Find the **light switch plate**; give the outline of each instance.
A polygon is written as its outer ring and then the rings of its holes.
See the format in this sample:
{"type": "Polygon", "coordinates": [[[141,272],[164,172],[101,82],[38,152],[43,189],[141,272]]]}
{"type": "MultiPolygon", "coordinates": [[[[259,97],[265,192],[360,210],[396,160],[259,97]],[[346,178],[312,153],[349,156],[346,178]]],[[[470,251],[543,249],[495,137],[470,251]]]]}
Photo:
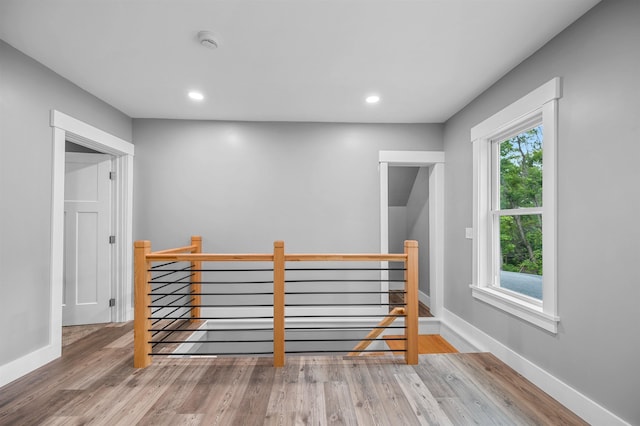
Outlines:
{"type": "Polygon", "coordinates": [[[468,239],[473,239],[473,228],[465,228],[465,238],[468,239]]]}

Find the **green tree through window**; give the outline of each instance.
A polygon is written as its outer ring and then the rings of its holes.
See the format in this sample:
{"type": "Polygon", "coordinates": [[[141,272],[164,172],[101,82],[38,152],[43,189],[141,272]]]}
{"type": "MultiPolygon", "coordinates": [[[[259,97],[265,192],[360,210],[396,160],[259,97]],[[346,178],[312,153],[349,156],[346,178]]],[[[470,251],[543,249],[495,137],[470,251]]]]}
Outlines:
{"type": "MultiPolygon", "coordinates": [[[[502,141],[499,145],[499,208],[500,270],[541,276],[543,271],[542,256],[542,215],[527,211],[518,212],[519,209],[542,208],[543,144],[543,134],[541,125],[502,141]]],[[[501,286],[508,287],[505,278],[503,275],[501,286]]]]}

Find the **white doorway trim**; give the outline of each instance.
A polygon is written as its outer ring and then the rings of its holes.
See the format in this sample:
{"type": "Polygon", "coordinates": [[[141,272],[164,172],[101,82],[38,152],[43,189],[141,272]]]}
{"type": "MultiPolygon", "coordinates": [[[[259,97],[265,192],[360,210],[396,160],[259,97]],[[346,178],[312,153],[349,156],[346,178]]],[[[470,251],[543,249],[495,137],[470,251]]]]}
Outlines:
{"type": "Polygon", "coordinates": [[[133,296],[132,275],[132,246],[133,242],[132,223],[133,163],[134,145],[128,142],[56,110],[52,110],[50,124],[53,129],[52,182],[52,201],[51,294],[51,315],[50,346],[61,348],[63,270],[64,254],[64,184],[65,162],[65,142],[70,141],[76,144],[113,156],[113,169],[116,175],[113,194],[113,231],[116,236],[112,254],[112,297],[116,299],[115,309],[112,315],[112,321],[119,322],[131,320],[133,316],[132,303],[133,296]]]}
{"type": "Polygon", "coordinates": [[[434,317],[439,317],[443,311],[444,279],[443,281],[444,265],[444,169],[445,157],[444,152],[436,151],[379,151],[380,180],[380,219],[381,253],[388,253],[389,242],[388,221],[388,170],[388,166],[413,167],[429,167],[429,262],[430,296],[431,303],[430,310],[434,317]]]}

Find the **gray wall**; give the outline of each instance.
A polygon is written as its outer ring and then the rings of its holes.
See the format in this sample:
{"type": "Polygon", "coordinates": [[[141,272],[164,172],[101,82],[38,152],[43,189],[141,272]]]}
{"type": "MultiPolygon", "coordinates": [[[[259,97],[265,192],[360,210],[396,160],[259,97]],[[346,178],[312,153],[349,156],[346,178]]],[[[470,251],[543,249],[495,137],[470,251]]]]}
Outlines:
{"type": "Polygon", "coordinates": [[[446,226],[445,307],[568,384],[633,424],[640,424],[640,407],[637,394],[640,378],[637,359],[640,352],[640,328],[638,319],[640,296],[638,265],[640,254],[638,216],[640,209],[640,170],[638,163],[640,156],[640,1],[610,1],[605,0],[449,120],[445,128],[446,176],[446,226]],[[472,147],[470,141],[470,128],[555,76],[562,77],[564,94],[559,104],[558,185],[558,290],[560,324],[557,335],[550,334],[472,298],[469,287],[471,280],[471,241],[464,239],[464,228],[472,225],[472,147]]]}
{"type": "Polygon", "coordinates": [[[408,239],[407,228],[407,206],[389,206],[388,211],[388,249],[389,253],[400,253],[404,252],[404,241],[408,239]]]}
{"type": "Polygon", "coordinates": [[[134,234],[136,239],[149,239],[156,250],[184,244],[192,234],[201,234],[205,251],[240,252],[271,252],[274,240],[284,240],[288,252],[379,252],[379,197],[378,150],[442,150],[442,125],[402,125],[220,122],[137,119],[133,121],[136,146],[134,213],[134,234]]]}
{"type": "Polygon", "coordinates": [[[132,124],[130,118],[99,100],[0,40],[0,283],[0,341],[2,345],[0,352],[0,366],[47,345],[49,341],[50,313],[51,175],[52,131],[49,116],[51,109],[56,109],[127,140],[131,140],[132,124]]]}
{"type": "Polygon", "coordinates": [[[429,167],[420,167],[412,188],[407,204],[407,239],[418,241],[419,247],[419,290],[430,296],[429,281],[429,194],[429,167]]]}

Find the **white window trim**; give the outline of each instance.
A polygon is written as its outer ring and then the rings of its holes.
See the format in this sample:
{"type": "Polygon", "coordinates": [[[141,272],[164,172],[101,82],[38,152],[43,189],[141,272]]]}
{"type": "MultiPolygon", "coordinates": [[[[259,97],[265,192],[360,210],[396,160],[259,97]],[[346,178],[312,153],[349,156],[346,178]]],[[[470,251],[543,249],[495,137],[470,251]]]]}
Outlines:
{"type": "Polygon", "coordinates": [[[515,316],[553,333],[557,333],[558,316],[557,311],[556,226],[556,186],[557,104],[561,94],[561,79],[556,77],[477,125],[471,129],[471,141],[473,145],[473,175],[474,179],[473,196],[473,272],[471,288],[473,297],[505,311],[515,316]],[[491,183],[491,146],[493,141],[537,118],[541,117],[544,130],[543,171],[543,258],[544,270],[542,303],[513,295],[492,285],[492,270],[491,183]]]}

